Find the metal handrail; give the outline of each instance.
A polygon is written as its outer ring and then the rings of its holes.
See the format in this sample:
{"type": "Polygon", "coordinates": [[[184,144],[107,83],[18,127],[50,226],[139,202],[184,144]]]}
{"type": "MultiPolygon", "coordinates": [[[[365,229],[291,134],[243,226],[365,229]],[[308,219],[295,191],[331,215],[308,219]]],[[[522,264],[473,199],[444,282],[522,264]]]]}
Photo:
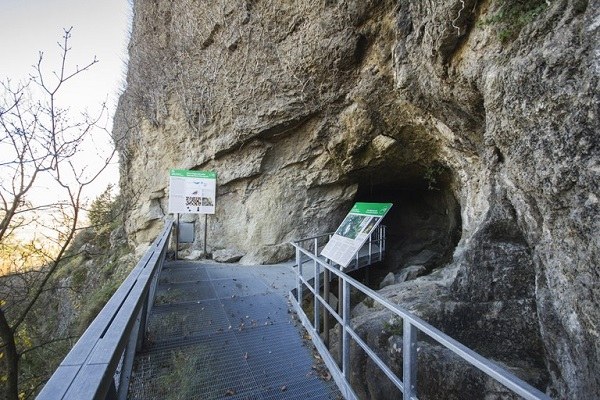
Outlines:
{"type": "Polygon", "coordinates": [[[171,232],[173,221],[167,221],[162,231],[131,272],[90,325],[64,359],[37,397],[38,400],[49,400],[126,399],[135,353],[142,345],[147,319],[150,313],[157,281],[164,262],[171,232]]]}
{"type": "MultiPolygon", "coordinates": [[[[355,255],[354,260],[343,270],[347,272],[361,267],[370,265],[376,262],[382,261],[386,250],[386,226],[380,224],[371,234],[368,239],[361,248],[355,255]],[[365,252],[362,250],[366,250],[366,255],[360,256],[365,252]],[[365,263],[361,265],[361,260],[365,263]]],[[[319,253],[318,249],[321,249],[331,238],[335,232],[330,232],[324,234],[313,236],[295,241],[294,243],[304,248],[312,248],[315,254],[319,253]]]]}
{"type": "Polygon", "coordinates": [[[403,400],[417,399],[416,387],[417,375],[417,333],[421,332],[451,351],[515,393],[529,400],[546,400],[551,399],[547,395],[504,369],[498,365],[475,352],[400,306],[391,302],[363,284],[357,281],[335,267],[318,258],[318,249],[312,252],[302,247],[303,240],[290,243],[296,248],[296,261],[298,269],[298,279],[295,297],[292,292],[290,298],[303,324],[311,335],[313,342],[320,353],[342,393],[346,399],[358,399],[349,382],[349,367],[350,337],[356,342],[403,394],[403,400]],[[401,380],[362,339],[350,325],[350,287],[353,287],[371,299],[377,302],[403,320],[403,375],[401,380]],[[321,306],[331,314],[340,325],[342,330],[341,369],[320,337],[320,310],[321,306]],[[327,299],[320,295],[320,275],[323,270],[338,277],[342,295],[340,300],[341,314],[328,304],[327,299]],[[310,291],[314,299],[314,321],[310,321],[301,306],[304,286],[310,291]],[[306,279],[303,275],[303,255],[313,262],[314,272],[314,280],[306,279]]]}

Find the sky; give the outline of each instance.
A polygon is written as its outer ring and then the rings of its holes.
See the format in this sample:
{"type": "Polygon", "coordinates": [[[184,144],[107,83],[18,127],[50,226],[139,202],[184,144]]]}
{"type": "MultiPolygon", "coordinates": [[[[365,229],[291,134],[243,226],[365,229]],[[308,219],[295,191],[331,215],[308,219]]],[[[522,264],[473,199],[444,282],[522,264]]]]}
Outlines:
{"type": "MultiPolygon", "coordinates": [[[[119,92],[124,88],[126,70],[128,35],[131,16],[131,0],[0,0],[0,79],[4,81],[9,77],[14,83],[25,79],[33,70],[32,66],[37,63],[40,51],[44,51],[44,64],[49,72],[58,64],[60,50],[56,42],[62,41],[64,29],[72,27],[71,50],[69,61],[72,66],[88,64],[95,57],[100,61],[90,70],[76,79],[72,85],[66,86],[61,98],[61,105],[71,107],[73,111],[98,110],[101,103],[107,101],[111,123],[116,106],[119,92]]],[[[109,182],[118,182],[118,167],[115,163],[92,189],[92,198],[101,192],[109,182]]]]}
{"type": "MultiPolygon", "coordinates": [[[[7,78],[16,83],[24,80],[34,72],[33,65],[37,64],[40,50],[44,53],[44,64],[47,77],[60,65],[60,49],[57,43],[63,40],[64,30],[72,27],[68,62],[71,67],[87,65],[95,57],[100,61],[88,71],[78,76],[60,91],[60,107],[69,107],[71,120],[81,121],[80,112],[89,111],[91,115],[97,114],[103,101],[108,105],[107,126],[110,130],[119,95],[124,87],[127,64],[127,48],[132,14],[131,7],[132,0],[0,0],[0,80],[6,82],[7,78]]],[[[108,184],[118,184],[118,157],[115,157],[109,167],[84,194],[88,203],[104,191],[108,184]]],[[[107,133],[94,134],[94,146],[85,149],[82,165],[103,165],[96,154],[111,150],[111,142],[107,133]]],[[[59,195],[44,180],[38,179],[38,184],[29,193],[28,199],[39,205],[59,200],[59,195]]],[[[18,233],[20,238],[38,237],[40,228],[31,225],[18,233]]],[[[44,218],[50,219],[50,215],[36,216],[37,220],[44,218]]]]}

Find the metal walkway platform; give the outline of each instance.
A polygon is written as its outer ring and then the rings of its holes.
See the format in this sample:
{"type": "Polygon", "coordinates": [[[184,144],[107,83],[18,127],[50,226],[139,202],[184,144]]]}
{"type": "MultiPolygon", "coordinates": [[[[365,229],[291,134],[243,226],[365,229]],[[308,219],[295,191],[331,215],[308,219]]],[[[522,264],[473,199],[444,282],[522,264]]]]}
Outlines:
{"type": "Polygon", "coordinates": [[[186,262],[172,262],[166,264],[160,276],[153,307],[148,324],[147,344],[136,355],[129,392],[129,399],[159,400],[182,399],[342,399],[341,395],[323,364],[314,356],[310,339],[303,336],[303,329],[295,317],[286,297],[295,284],[295,276],[291,265],[263,266],[248,266],[186,262]]]}

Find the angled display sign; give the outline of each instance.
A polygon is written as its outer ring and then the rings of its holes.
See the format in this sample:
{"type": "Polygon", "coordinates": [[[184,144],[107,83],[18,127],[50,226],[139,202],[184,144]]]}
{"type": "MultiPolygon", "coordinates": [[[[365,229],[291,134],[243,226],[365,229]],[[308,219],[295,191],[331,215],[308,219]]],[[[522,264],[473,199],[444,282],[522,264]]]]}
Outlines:
{"type": "Polygon", "coordinates": [[[377,227],[392,206],[392,203],[369,203],[357,202],[347,215],[321,253],[321,255],[338,264],[342,269],[348,266],[357,253],[368,239],[371,234],[377,227]]]}

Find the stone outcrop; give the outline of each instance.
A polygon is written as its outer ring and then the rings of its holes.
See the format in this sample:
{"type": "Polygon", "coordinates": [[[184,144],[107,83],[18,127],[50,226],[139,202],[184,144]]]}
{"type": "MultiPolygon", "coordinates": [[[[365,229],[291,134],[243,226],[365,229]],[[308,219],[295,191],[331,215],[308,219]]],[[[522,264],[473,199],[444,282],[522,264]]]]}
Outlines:
{"type": "MultiPolygon", "coordinates": [[[[509,364],[521,353],[530,371],[546,370],[536,382],[556,398],[584,399],[600,397],[600,360],[599,181],[599,101],[600,3],[596,0],[519,1],[515,0],[372,1],[368,0],[310,0],[299,2],[220,0],[199,3],[189,0],[135,1],[126,90],[121,98],[113,132],[121,154],[122,191],[131,203],[125,227],[129,239],[137,244],[149,243],[167,215],[168,175],[169,168],[208,169],[218,172],[217,213],[208,218],[208,252],[234,248],[245,255],[240,262],[275,262],[292,256],[287,241],[333,229],[354,201],[392,201],[395,205],[386,222],[390,239],[389,270],[399,275],[404,267],[420,265],[428,272],[452,277],[445,285],[434,285],[431,275],[384,287],[382,294],[409,304],[429,321],[490,357],[509,364]]],[[[355,313],[368,327],[382,322],[376,312],[355,313]]],[[[393,350],[394,334],[385,343],[393,350]]]]}

